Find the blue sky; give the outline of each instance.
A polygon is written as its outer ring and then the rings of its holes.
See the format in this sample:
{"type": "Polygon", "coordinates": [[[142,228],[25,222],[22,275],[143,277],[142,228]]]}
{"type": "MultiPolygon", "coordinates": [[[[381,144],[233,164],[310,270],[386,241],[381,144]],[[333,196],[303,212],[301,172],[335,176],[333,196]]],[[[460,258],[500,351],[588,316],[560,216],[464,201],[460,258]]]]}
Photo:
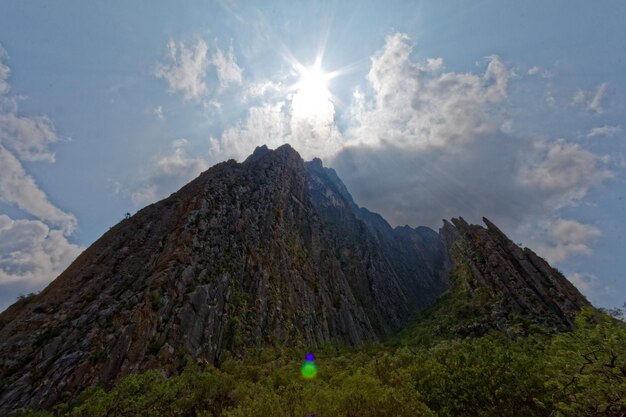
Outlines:
{"type": "Polygon", "coordinates": [[[295,2],[221,1],[143,2],[7,1],[0,8],[0,311],[20,294],[39,290],[53,279],[84,249],[124,216],[173,192],[210,165],[229,158],[244,159],[257,145],[290,143],[307,159],[318,156],[337,170],[359,204],[383,214],[392,224],[439,227],[441,219],[460,215],[475,223],[486,215],[515,240],[535,250],[564,272],[597,306],[619,306],[626,300],[625,216],[626,212],[626,99],[626,5],[619,1],[526,1],[295,2]]]}

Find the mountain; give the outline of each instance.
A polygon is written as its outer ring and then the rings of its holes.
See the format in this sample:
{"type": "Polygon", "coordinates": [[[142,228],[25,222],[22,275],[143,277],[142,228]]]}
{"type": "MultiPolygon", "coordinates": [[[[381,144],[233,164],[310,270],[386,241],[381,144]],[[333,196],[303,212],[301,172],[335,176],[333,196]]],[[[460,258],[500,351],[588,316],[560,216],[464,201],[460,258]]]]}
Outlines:
{"type": "Polygon", "coordinates": [[[97,384],[110,387],[126,374],[159,367],[171,375],[179,372],[187,357],[219,365],[227,352],[239,353],[248,348],[288,345],[358,344],[386,339],[406,326],[421,310],[434,304],[442,294],[460,290],[468,298],[487,291],[491,310],[469,333],[485,333],[489,328],[507,329],[518,316],[554,331],[570,330],[576,311],[589,303],[561,274],[528,249],[519,248],[486,219],[487,229],[454,219],[437,232],[425,227],[391,227],[381,216],[357,206],[337,174],[316,159],[305,163],[288,144],[273,150],[261,146],[241,164],[232,160],[215,165],[177,192],[115,225],[76,259],[59,277],[34,298],[19,301],[0,315],[0,414],[25,406],[46,407],[73,396],[86,386],[97,384]]]}

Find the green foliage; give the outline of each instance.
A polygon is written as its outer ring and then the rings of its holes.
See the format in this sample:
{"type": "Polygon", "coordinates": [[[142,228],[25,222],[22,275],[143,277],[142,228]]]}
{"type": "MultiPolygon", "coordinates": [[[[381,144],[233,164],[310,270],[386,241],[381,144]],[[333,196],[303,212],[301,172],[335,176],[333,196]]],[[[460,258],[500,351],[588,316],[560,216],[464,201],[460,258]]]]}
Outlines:
{"type": "Polygon", "coordinates": [[[589,309],[580,314],[577,321],[578,331],[568,334],[563,334],[556,337],[551,346],[550,366],[555,369],[562,369],[549,382],[549,388],[555,391],[555,402],[556,416],[626,416],[626,327],[623,322],[589,309]]]}
{"type": "MultiPolygon", "coordinates": [[[[307,349],[293,348],[250,350],[238,358],[228,357],[219,369],[209,366],[201,367],[192,362],[178,376],[166,377],[160,370],[130,375],[109,392],[97,387],[89,388],[71,403],[59,405],[55,415],[77,417],[134,416],[159,416],[266,417],[342,416],[377,417],[387,416],[494,417],[521,416],[623,416],[626,410],[626,324],[590,309],[580,313],[575,332],[551,336],[540,333],[513,339],[495,331],[479,338],[432,339],[428,344],[408,342],[419,338],[407,331],[402,342],[391,345],[372,344],[354,348],[327,346],[316,351],[316,361],[319,371],[315,379],[305,380],[300,376],[299,369],[307,349]]],[[[52,414],[28,412],[16,415],[31,417],[48,417],[52,414]]],[[[416,326],[418,333],[424,329],[416,326]]]]}

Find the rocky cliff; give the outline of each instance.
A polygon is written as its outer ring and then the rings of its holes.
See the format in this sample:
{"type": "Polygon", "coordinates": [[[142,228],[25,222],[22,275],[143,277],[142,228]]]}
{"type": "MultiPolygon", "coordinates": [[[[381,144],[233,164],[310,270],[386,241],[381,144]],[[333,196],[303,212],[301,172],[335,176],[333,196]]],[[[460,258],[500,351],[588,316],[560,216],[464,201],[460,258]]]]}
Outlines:
{"type": "Polygon", "coordinates": [[[528,248],[522,248],[513,242],[488,219],[482,218],[487,228],[476,225],[469,225],[462,218],[452,219],[452,224],[444,220],[444,226],[440,231],[441,238],[448,249],[452,269],[451,273],[458,295],[469,298],[484,297],[484,307],[488,310],[471,318],[472,325],[458,329],[466,335],[480,335],[490,330],[498,330],[510,332],[515,325],[523,324],[525,329],[531,324],[545,331],[552,332],[564,331],[572,329],[576,312],[583,307],[591,305],[582,294],[557,270],[528,248]]]}
{"type": "Polygon", "coordinates": [[[272,150],[260,146],[244,163],[229,161],[214,166],[170,197],[147,207],[111,228],[41,293],[27,302],[17,303],[0,315],[0,414],[24,406],[49,406],[92,384],[112,385],[127,373],[158,367],[171,374],[178,372],[187,357],[219,364],[225,352],[242,352],[245,348],[289,344],[358,343],[384,339],[406,325],[420,309],[431,304],[462,275],[468,294],[482,287],[492,292],[505,320],[512,313],[525,314],[557,329],[568,329],[576,309],[587,303],[574,287],[530,250],[518,248],[489,222],[487,230],[455,219],[438,233],[428,228],[392,227],[380,216],[356,205],[339,177],[317,159],[305,163],[289,145],[272,150]]]}

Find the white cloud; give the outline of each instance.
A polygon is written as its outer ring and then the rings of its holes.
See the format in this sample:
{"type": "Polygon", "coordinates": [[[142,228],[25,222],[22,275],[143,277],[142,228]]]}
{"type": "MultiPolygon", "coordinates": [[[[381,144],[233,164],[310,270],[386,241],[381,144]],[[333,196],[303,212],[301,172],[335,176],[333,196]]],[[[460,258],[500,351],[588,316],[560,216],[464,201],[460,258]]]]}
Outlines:
{"type": "Polygon", "coordinates": [[[581,104],[585,102],[586,95],[584,91],[582,89],[578,89],[572,98],[572,104],[581,104]]]}
{"type": "MultiPolygon", "coordinates": [[[[61,228],[66,235],[70,233],[76,228],[76,219],[73,215],[64,212],[50,203],[44,191],[39,188],[32,177],[28,175],[24,169],[20,160],[54,162],[54,153],[49,150],[48,146],[58,140],[53,124],[47,116],[24,116],[18,114],[17,100],[13,96],[0,96],[0,165],[2,169],[0,173],[0,200],[17,206],[28,213],[44,221],[61,228]]],[[[0,93],[4,94],[9,91],[10,87],[6,80],[11,70],[0,61],[0,93]]],[[[0,60],[6,56],[3,50],[0,46],[0,60]]]]}
{"type": "Polygon", "coordinates": [[[555,208],[561,208],[583,198],[591,187],[613,177],[612,172],[605,168],[603,158],[587,150],[583,149],[580,145],[569,143],[561,139],[554,142],[538,142],[534,144],[535,152],[529,155],[530,157],[520,171],[520,182],[538,193],[544,194],[544,198],[550,202],[549,206],[555,208]]]}
{"type": "Polygon", "coordinates": [[[357,124],[347,135],[353,139],[353,144],[383,145],[387,143],[405,147],[447,146],[466,141],[474,136],[495,133],[503,120],[498,120],[488,113],[488,106],[500,102],[506,98],[508,85],[511,75],[498,56],[487,57],[487,70],[481,75],[469,73],[440,72],[444,65],[440,58],[423,63],[412,61],[411,56],[413,47],[407,35],[395,34],[386,39],[385,47],[372,58],[372,65],[367,77],[374,91],[374,99],[369,101],[362,94],[351,110],[357,124]]]}
{"type": "Polygon", "coordinates": [[[550,225],[549,230],[548,242],[538,247],[538,251],[551,263],[561,262],[573,255],[588,255],[592,253],[591,242],[601,235],[601,231],[597,228],[593,226],[581,223],[575,220],[558,218],[550,225]]]}
{"type": "Polygon", "coordinates": [[[257,81],[249,84],[246,88],[244,95],[244,99],[251,97],[262,97],[270,93],[280,93],[284,91],[284,87],[279,81],[278,83],[271,81],[257,81]]]}
{"type": "Polygon", "coordinates": [[[7,81],[9,77],[10,73],[10,69],[3,61],[7,58],[7,54],[4,48],[0,44],[0,96],[5,94],[9,92],[10,86],[7,81]]]}
{"type": "Polygon", "coordinates": [[[527,73],[529,75],[534,75],[538,74],[541,70],[542,69],[538,66],[534,66],[528,70],[527,73]]]}
{"type": "Polygon", "coordinates": [[[69,243],[59,230],[50,229],[46,224],[37,220],[14,220],[3,214],[0,214],[0,285],[18,282],[28,282],[29,286],[34,286],[48,283],[58,276],[80,253],[83,249],[76,245],[69,243]]]}
{"type": "Polygon", "coordinates": [[[157,192],[157,188],[155,184],[149,184],[143,186],[131,194],[131,199],[133,203],[138,206],[144,206],[156,202],[158,199],[157,192]]]}
{"type": "Polygon", "coordinates": [[[6,94],[11,90],[8,81],[11,69],[3,61],[7,56],[5,50],[0,45],[0,144],[12,150],[21,160],[54,162],[54,153],[48,149],[49,145],[59,140],[51,119],[45,116],[25,116],[18,114],[18,107],[17,98],[6,94]]]}
{"type": "Polygon", "coordinates": [[[190,145],[187,140],[182,138],[173,141],[171,153],[157,157],[152,164],[149,172],[143,184],[131,194],[131,200],[135,205],[142,206],[154,202],[177,189],[198,175],[209,166],[207,161],[201,158],[190,157],[187,153],[186,148],[190,145]]]}
{"type": "Polygon", "coordinates": [[[600,114],[604,112],[603,105],[603,101],[608,85],[607,83],[602,83],[597,89],[595,93],[591,98],[587,105],[588,110],[594,113],[600,114]]]}
{"type": "MultiPolygon", "coordinates": [[[[384,48],[374,55],[368,78],[371,89],[355,89],[351,112],[352,124],[345,134],[347,143],[330,162],[360,204],[380,213],[393,224],[427,225],[436,228],[441,226],[441,219],[462,216],[476,224],[484,215],[519,239],[527,242],[538,234],[529,231],[536,224],[553,219],[560,208],[576,204],[587,195],[590,188],[612,177],[604,158],[568,141],[515,136],[511,132],[511,125],[516,122],[506,107],[509,85],[515,78],[501,60],[494,56],[487,58],[487,67],[482,74],[442,72],[443,64],[429,65],[412,58],[412,45],[406,36],[397,34],[388,38],[384,48]]],[[[558,255],[562,258],[573,252],[584,253],[591,249],[591,241],[556,241],[554,236],[545,233],[533,242],[533,247],[570,244],[558,255]]]]}
{"type": "Polygon", "coordinates": [[[31,161],[41,161],[54,162],[56,156],[48,148],[49,145],[59,140],[58,139],[53,123],[47,116],[33,116],[23,117],[13,113],[0,114],[0,143],[13,150],[22,160],[31,161]]]}
{"type": "MultiPolygon", "coordinates": [[[[246,119],[235,126],[224,131],[219,138],[210,138],[211,148],[211,153],[216,160],[232,158],[242,160],[252,153],[256,146],[265,144],[271,148],[279,146],[287,141],[287,121],[288,117],[284,109],[285,103],[279,102],[274,104],[266,103],[260,106],[251,107],[248,111],[246,119]]],[[[293,144],[297,149],[297,145],[293,144]]]]}
{"type": "Polygon", "coordinates": [[[593,128],[589,130],[585,137],[590,138],[598,136],[613,136],[617,134],[622,132],[621,126],[617,126],[603,125],[605,126],[593,128]]]}
{"type": "Polygon", "coordinates": [[[178,45],[171,39],[167,46],[169,62],[166,64],[159,64],[155,71],[155,76],[166,80],[170,91],[176,93],[182,93],[185,99],[197,99],[203,96],[208,90],[205,78],[209,60],[207,55],[208,51],[208,45],[202,40],[198,40],[194,47],[187,48],[182,41],[178,45]]]}
{"type": "Polygon", "coordinates": [[[10,73],[9,67],[2,62],[6,57],[6,53],[0,45],[0,168],[0,200],[9,204],[13,204],[37,220],[14,220],[4,214],[0,214],[0,284],[4,288],[15,287],[37,289],[57,277],[83,249],[69,242],[65,236],[72,233],[76,229],[77,221],[73,215],[58,208],[49,201],[45,193],[25,170],[22,161],[38,161],[55,162],[54,153],[49,149],[50,145],[59,140],[53,122],[46,116],[28,116],[19,113],[17,97],[9,95],[10,86],[7,80],[10,73]]]}
{"type": "Polygon", "coordinates": [[[164,120],[164,115],[162,106],[158,106],[154,108],[153,112],[156,117],[160,120],[164,120]]]}
{"type": "Polygon", "coordinates": [[[209,47],[204,40],[199,39],[194,46],[187,47],[184,42],[177,43],[170,39],[167,45],[168,55],[167,62],[158,64],[154,73],[156,77],[166,80],[170,92],[182,94],[185,100],[200,100],[205,98],[211,90],[211,80],[207,77],[209,69],[214,68],[219,89],[223,90],[232,84],[241,85],[243,70],[238,66],[232,46],[225,52],[218,47],[210,55],[209,47]]]}
{"type": "Polygon", "coordinates": [[[225,53],[220,49],[218,47],[211,61],[211,62],[215,67],[219,82],[221,88],[225,88],[232,84],[242,84],[242,69],[238,66],[231,46],[231,48],[225,53]]]}
{"type": "Polygon", "coordinates": [[[579,88],[572,99],[572,104],[577,105],[581,105],[587,110],[591,113],[596,114],[600,114],[604,113],[604,109],[603,104],[608,87],[608,83],[605,82],[599,85],[593,93],[584,91],[579,88]]]}
{"type": "Polygon", "coordinates": [[[0,199],[8,203],[15,204],[21,209],[38,218],[41,220],[61,228],[66,235],[72,233],[76,226],[77,220],[72,214],[64,212],[52,204],[47,198],[46,194],[37,185],[32,177],[27,174],[19,160],[5,148],[0,145],[0,165],[3,169],[0,173],[0,199]]]}
{"type": "Polygon", "coordinates": [[[185,149],[189,144],[188,140],[180,138],[172,142],[173,153],[160,157],[156,162],[156,176],[175,177],[186,179],[196,176],[207,167],[206,161],[202,159],[189,157],[185,149]]]}

